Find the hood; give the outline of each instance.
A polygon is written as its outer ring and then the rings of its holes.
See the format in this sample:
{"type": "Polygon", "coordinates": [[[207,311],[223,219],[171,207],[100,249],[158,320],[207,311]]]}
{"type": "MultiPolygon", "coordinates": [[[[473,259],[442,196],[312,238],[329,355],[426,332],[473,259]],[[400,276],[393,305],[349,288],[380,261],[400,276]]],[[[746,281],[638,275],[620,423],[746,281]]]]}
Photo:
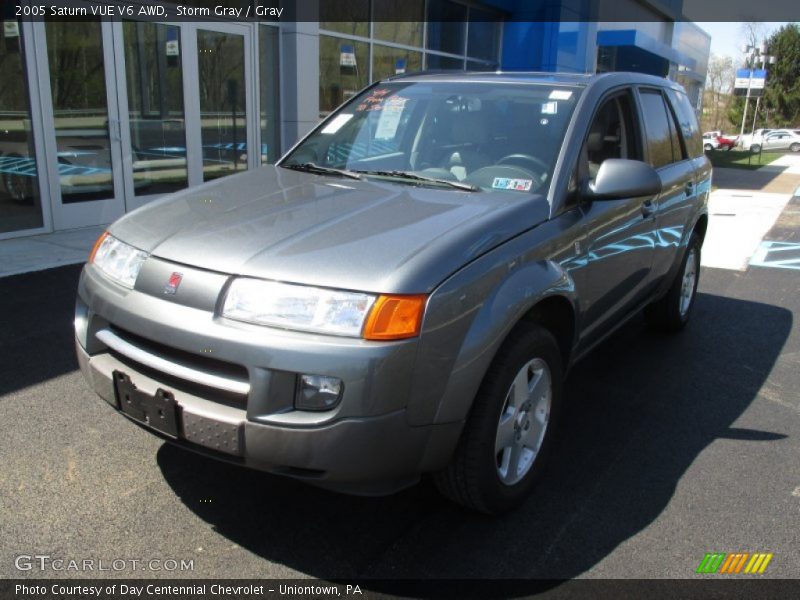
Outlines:
{"type": "Polygon", "coordinates": [[[120,239],[163,259],[219,272],[335,288],[388,293],[427,293],[457,269],[499,244],[548,218],[549,205],[544,197],[521,193],[464,192],[437,187],[422,187],[376,180],[362,181],[297,172],[273,166],[267,166],[173,194],[131,212],[111,226],[110,232],[120,239]]]}

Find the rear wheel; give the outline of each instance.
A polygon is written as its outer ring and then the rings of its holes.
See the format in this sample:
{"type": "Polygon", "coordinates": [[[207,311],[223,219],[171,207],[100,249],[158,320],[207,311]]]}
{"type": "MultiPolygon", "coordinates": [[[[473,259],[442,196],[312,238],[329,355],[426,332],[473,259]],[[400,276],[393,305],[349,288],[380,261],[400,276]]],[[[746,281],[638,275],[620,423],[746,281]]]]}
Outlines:
{"type": "Polygon", "coordinates": [[[701,244],[699,238],[696,234],[692,234],[680,267],[670,288],[665,296],[645,308],[645,318],[650,325],[658,329],[669,331],[679,331],[688,323],[694,304],[699,277],[701,244]]]}
{"type": "Polygon", "coordinates": [[[790,150],[793,152],[800,152],[800,143],[795,142],[790,145],[790,150]]]}
{"type": "Polygon", "coordinates": [[[553,336],[541,326],[530,323],[520,323],[510,335],[497,354],[478,392],[451,464],[435,476],[437,486],[443,494],[456,502],[473,509],[490,514],[502,513],[516,506],[528,495],[543,471],[553,439],[560,406],[562,370],[559,348],[553,336]]]}
{"type": "Polygon", "coordinates": [[[754,153],[756,153],[760,152],[761,148],[762,147],[758,144],[752,144],[750,147],[750,151],[754,153]]]}

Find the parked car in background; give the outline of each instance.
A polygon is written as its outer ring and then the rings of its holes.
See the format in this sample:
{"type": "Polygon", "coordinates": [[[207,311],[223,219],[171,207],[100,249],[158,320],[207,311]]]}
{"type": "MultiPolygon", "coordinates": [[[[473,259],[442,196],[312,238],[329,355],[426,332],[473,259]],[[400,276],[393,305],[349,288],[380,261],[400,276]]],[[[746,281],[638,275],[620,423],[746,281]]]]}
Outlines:
{"type": "Polygon", "coordinates": [[[718,131],[717,131],[703,133],[703,146],[705,151],[709,151],[715,149],[719,149],[730,150],[737,145],[738,136],[727,136],[718,131]]]}
{"type": "Polygon", "coordinates": [[[490,514],[509,510],[531,492],[551,452],[563,403],[562,380],[572,365],[643,309],[648,323],[663,330],[680,331],[690,319],[700,272],[700,254],[707,226],[711,172],[691,103],[678,83],[638,73],[599,74],[415,74],[374,83],[332,113],[277,163],[166,196],[119,219],[100,237],[80,278],[74,323],[79,366],[94,391],[127,418],[175,444],[217,458],[347,492],[385,494],[413,484],[422,473],[432,473],[442,493],[459,503],[490,514]]]}
{"type": "Polygon", "coordinates": [[[742,150],[750,150],[753,144],[760,144],[765,136],[773,130],[766,128],[757,129],[751,134],[746,134],[739,137],[738,143],[742,150]]]}
{"type": "Polygon", "coordinates": [[[768,151],[789,150],[792,152],[800,152],[800,134],[793,130],[772,130],[759,141],[751,143],[750,148],[752,152],[768,151]]]}

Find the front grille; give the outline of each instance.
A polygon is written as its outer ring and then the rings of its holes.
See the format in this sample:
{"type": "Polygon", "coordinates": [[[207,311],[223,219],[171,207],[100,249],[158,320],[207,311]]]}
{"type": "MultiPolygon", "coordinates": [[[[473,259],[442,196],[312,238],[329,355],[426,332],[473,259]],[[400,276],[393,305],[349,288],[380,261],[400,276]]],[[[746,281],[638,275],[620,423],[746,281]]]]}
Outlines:
{"type": "MultiPolygon", "coordinates": [[[[244,366],[214,358],[185,351],[143,337],[111,324],[110,329],[117,337],[143,351],[175,364],[213,375],[249,383],[249,374],[244,366]]],[[[164,372],[142,363],[134,358],[109,347],[109,352],[122,363],[163,384],[167,387],[206,399],[241,409],[246,406],[247,394],[223,389],[164,372]]]]}

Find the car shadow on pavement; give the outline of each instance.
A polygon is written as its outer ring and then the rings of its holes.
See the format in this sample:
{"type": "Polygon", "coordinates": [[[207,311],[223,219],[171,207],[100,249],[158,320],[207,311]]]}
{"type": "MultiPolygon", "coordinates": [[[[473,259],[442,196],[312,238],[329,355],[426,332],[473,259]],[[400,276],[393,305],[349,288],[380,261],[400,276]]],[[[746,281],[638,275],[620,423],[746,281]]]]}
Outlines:
{"type": "Polygon", "coordinates": [[[72,265],[37,272],[0,278],[0,356],[5,357],[0,363],[0,397],[20,389],[31,386],[78,369],[74,346],[74,334],[73,323],[76,292],[82,265],[72,265]]]}
{"type": "MultiPolygon", "coordinates": [[[[503,578],[532,579],[576,577],[594,566],[626,540],[648,527],[667,507],[682,476],[708,445],[722,438],[770,444],[784,435],[731,426],[757,396],[792,329],[792,313],[784,308],[699,293],[692,322],[680,336],[651,333],[637,317],[573,369],[567,385],[567,402],[552,464],[532,497],[516,511],[498,518],[475,514],[442,500],[428,481],[394,496],[379,498],[343,496],[285,479],[232,466],[166,444],[158,451],[158,463],[166,480],[187,507],[231,541],[268,560],[318,578],[358,578],[358,584],[370,589],[369,578],[503,578]]],[[[392,591],[377,581],[373,585],[378,591],[392,591]]],[[[392,452],[391,440],[386,440],[386,452],[392,452]]]]}
{"type": "MultiPolygon", "coordinates": [[[[757,169],[725,168],[718,167],[713,170],[712,183],[717,188],[754,191],[769,191],[764,189],[780,175],[785,171],[787,167],[771,165],[767,165],[757,169]]],[[[754,165],[757,160],[754,156],[754,165]]]]}

